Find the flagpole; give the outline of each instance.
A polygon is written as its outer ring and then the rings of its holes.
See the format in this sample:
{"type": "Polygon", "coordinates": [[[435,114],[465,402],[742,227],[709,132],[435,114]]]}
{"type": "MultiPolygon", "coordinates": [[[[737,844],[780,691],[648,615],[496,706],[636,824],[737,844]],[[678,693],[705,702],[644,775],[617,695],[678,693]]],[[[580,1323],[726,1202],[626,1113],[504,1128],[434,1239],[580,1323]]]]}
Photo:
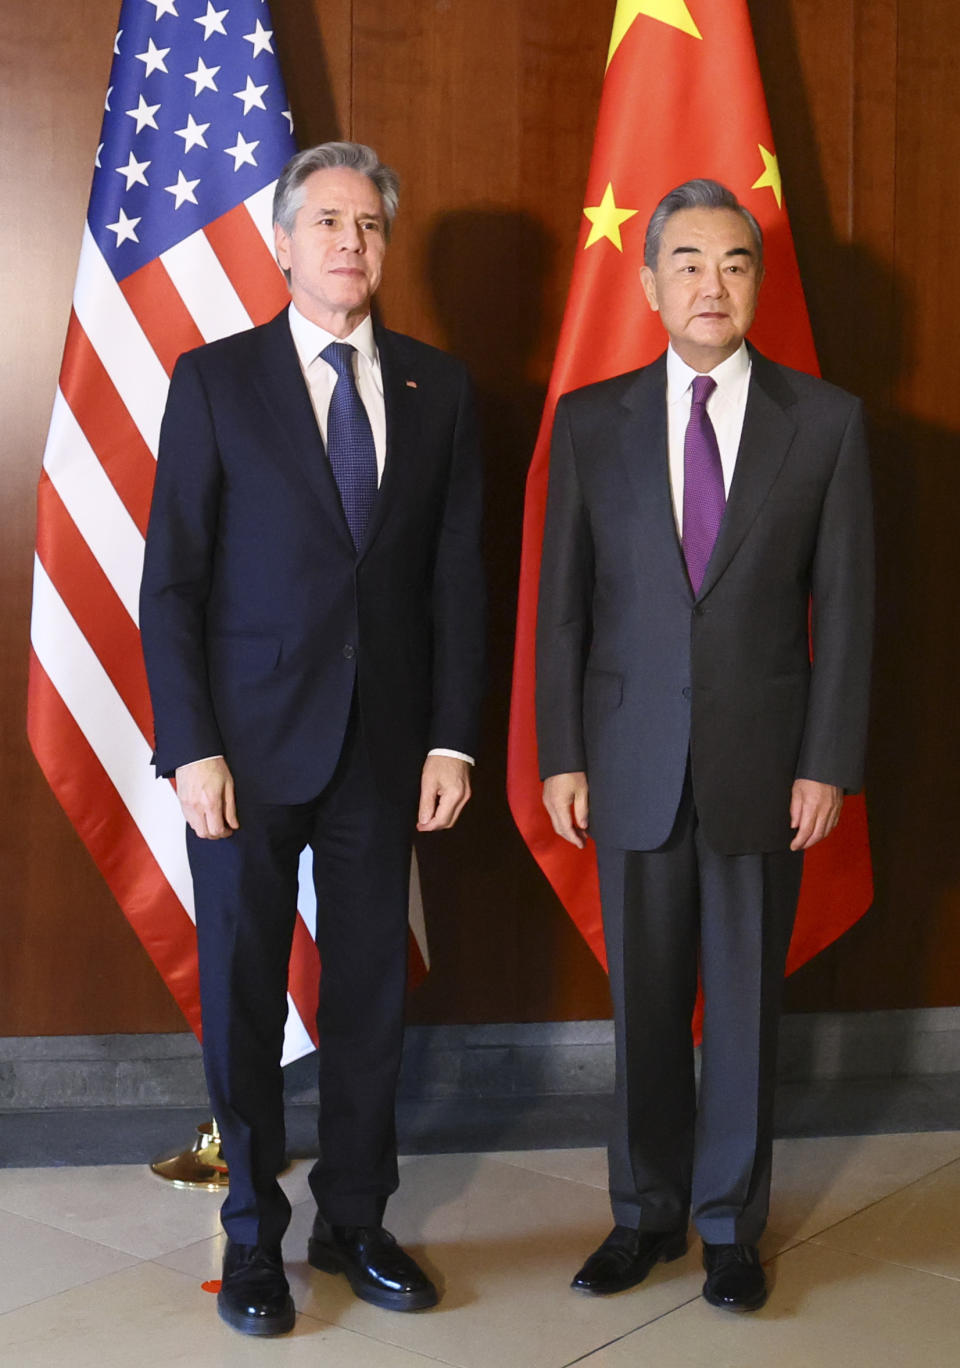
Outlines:
{"type": "Polygon", "coordinates": [[[195,1139],[189,1147],[183,1150],[176,1150],[158,1157],[150,1165],[151,1172],[176,1188],[222,1192],[230,1186],[227,1166],[222,1154],[220,1133],[216,1120],[213,1118],[197,1126],[195,1139]]]}

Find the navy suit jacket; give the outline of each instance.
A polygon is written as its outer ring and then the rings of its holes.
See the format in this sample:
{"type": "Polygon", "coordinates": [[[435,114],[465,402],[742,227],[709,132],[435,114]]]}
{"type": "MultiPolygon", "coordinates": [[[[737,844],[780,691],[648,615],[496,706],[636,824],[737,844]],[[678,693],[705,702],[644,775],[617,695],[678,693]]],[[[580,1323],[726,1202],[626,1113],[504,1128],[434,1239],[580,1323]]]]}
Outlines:
{"type": "Polygon", "coordinates": [[[873,589],[872,523],[868,464],[860,401],[825,382],[772,363],[751,348],[752,368],[742,436],[724,517],[699,594],[691,590],[673,513],[668,470],[665,356],[645,368],[564,395],[558,403],[553,439],[538,618],[537,719],[541,775],[586,771],[590,792],[590,829],[598,840],[620,849],[653,850],[669,838],[689,761],[699,821],[712,848],[727,854],[784,849],[789,843],[790,788],[798,776],[856,790],[861,786],[868,708],[873,589]],[[812,602],[813,666],[808,631],[812,602]]]}
{"type": "Polygon", "coordinates": [[[189,352],[176,363],[163,422],[141,590],[141,631],[154,712],[156,769],[163,775],[190,761],[223,753],[234,775],[239,795],[273,803],[305,802],[325,788],[339,757],[355,690],[377,781],[385,795],[406,801],[415,795],[425,754],[434,746],[475,753],[482,678],[484,592],[480,545],[481,473],[469,380],[459,361],[399,333],[377,329],[386,410],[386,463],[366,543],[357,553],[351,538],[284,312],[269,323],[189,352]]]}

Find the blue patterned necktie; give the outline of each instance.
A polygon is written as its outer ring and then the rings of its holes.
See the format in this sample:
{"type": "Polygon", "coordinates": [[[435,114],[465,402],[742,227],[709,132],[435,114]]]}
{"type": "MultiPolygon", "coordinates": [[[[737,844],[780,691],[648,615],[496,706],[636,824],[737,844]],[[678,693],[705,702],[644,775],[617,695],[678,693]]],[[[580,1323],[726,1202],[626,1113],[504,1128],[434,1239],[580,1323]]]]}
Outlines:
{"type": "Polygon", "coordinates": [[[327,452],[355,547],[359,550],[363,545],[377,494],[377,466],[375,444],[368,416],[356,387],[352,361],[355,347],[345,342],[332,342],[319,354],[338,372],[330,402],[327,424],[327,452]]]}
{"type": "Polygon", "coordinates": [[[684,439],[684,484],[682,526],[682,545],[690,579],[695,595],[699,592],[718,532],[725,505],[725,496],[722,465],[715,431],[705,405],[716,386],[716,381],[708,375],[699,375],[694,380],[690,415],[684,439]]]}

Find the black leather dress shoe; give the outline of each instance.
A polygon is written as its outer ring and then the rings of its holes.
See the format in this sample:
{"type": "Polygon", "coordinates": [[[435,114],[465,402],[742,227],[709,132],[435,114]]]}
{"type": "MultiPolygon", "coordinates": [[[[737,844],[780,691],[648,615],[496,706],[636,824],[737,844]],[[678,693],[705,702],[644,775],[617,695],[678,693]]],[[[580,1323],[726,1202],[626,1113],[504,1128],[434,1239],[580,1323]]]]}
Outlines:
{"type": "Polygon", "coordinates": [[[746,1244],[710,1244],[703,1242],[703,1261],[707,1276],[703,1289],[704,1299],[713,1306],[736,1312],[747,1312],[756,1310],[763,1306],[767,1298],[766,1279],[756,1246],[746,1244]]]}
{"type": "Polygon", "coordinates": [[[308,1261],[312,1267],[328,1272],[345,1274],[356,1296],[378,1307],[400,1311],[416,1311],[437,1305],[438,1295],[435,1286],[417,1264],[399,1245],[391,1234],[380,1226],[358,1227],[330,1225],[318,1215],[308,1245],[308,1261]]]}
{"type": "Polygon", "coordinates": [[[258,1336],[273,1336],[289,1332],[295,1324],[295,1310],[285,1275],[279,1251],[269,1251],[258,1246],[241,1244],[228,1240],[224,1256],[221,1288],[217,1296],[218,1314],[231,1327],[246,1334],[258,1336]]]}
{"type": "Polygon", "coordinates": [[[682,1257],[686,1250],[686,1231],[644,1231],[617,1225],[595,1252],[589,1257],[572,1281],[571,1287],[597,1295],[608,1295],[628,1289],[643,1281],[657,1262],[666,1262],[682,1257]]]}

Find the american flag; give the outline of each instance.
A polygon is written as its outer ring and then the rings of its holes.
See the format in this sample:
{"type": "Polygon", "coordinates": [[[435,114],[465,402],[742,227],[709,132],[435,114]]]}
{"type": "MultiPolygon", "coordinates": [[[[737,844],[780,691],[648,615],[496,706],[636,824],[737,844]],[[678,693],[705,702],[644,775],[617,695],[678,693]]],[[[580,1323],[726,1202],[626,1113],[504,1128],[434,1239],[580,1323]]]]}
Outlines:
{"type": "MultiPolygon", "coordinates": [[[[48,781],[191,1025],[199,1035],[200,1017],[192,886],[186,859],[183,821],[172,785],[154,780],[151,764],[152,719],[138,630],[138,592],[161,418],[174,362],[184,350],[266,321],[288,303],[287,289],[273,255],[271,208],[276,177],[296,147],[267,4],[259,0],[232,0],[220,9],[207,0],[123,0],[65,349],[39,484],[28,716],[30,743],[48,781]]],[[[301,894],[291,967],[285,1062],[314,1049],[318,963],[313,941],[315,910],[309,852],[301,860],[301,894]]],[[[419,950],[414,963],[426,958],[421,918],[411,915],[419,950]]],[[[420,911],[414,870],[413,912],[420,911]]]]}

